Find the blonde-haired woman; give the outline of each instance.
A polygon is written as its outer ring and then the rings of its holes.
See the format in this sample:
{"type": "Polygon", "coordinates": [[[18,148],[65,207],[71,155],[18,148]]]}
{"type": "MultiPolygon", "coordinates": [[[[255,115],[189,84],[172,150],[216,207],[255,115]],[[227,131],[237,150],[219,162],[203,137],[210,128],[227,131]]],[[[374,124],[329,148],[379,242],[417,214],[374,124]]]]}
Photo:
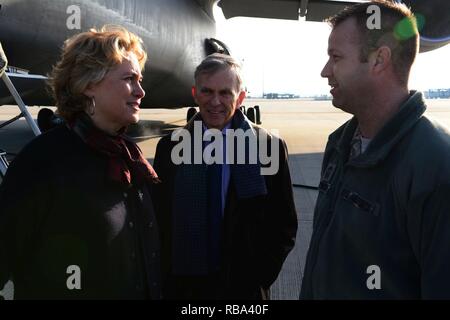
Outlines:
{"type": "Polygon", "coordinates": [[[0,289],[9,277],[14,281],[15,299],[160,299],[159,252],[159,238],[150,194],[152,185],[158,182],[157,175],[136,144],[123,136],[127,126],[138,121],[140,103],[145,94],[141,86],[142,70],[147,57],[139,37],[119,26],[107,26],[98,31],[94,29],[74,36],[65,42],[61,58],[52,71],[50,82],[59,115],[65,119],[65,124],[43,134],[27,145],[11,164],[0,189],[0,289]]]}

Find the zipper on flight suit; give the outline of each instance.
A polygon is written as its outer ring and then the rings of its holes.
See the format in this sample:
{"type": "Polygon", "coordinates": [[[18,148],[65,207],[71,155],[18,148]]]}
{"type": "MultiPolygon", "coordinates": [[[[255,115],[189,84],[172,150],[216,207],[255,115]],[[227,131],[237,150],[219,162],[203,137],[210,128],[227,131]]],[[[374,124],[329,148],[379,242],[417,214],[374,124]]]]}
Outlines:
{"type": "Polygon", "coordinates": [[[319,192],[324,192],[324,194],[331,192],[336,188],[337,192],[333,195],[335,196],[330,200],[326,214],[321,217],[318,217],[316,230],[314,231],[316,234],[315,239],[316,240],[310,243],[310,247],[308,253],[308,257],[312,257],[314,260],[309,262],[305,268],[304,275],[309,273],[310,277],[310,283],[308,284],[310,293],[314,298],[314,294],[312,286],[312,272],[315,268],[317,262],[317,258],[318,248],[325,230],[329,224],[330,221],[333,214],[335,204],[340,193],[340,189],[342,188],[342,181],[340,181],[339,177],[335,178],[336,183],[332,184],[333,177],[337,174],[341,177],[344,175],[337,173],[338,165],[341,160],[338,156],[338,158],[328,164],[324,172],[323,177],[319,185],[319,192]],[[307,266],[308,270],[305,270],[307,266]]]}

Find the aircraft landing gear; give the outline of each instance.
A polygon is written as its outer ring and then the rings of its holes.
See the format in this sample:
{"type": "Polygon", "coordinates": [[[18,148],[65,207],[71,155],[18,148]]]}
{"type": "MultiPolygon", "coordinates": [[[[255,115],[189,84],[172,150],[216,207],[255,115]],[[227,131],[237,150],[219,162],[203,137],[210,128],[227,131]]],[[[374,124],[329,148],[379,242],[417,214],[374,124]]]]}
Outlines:
{"type": "Polygon", "coordinates": [[[253,107],[249,107],[247,110],[245,106],[241,106],[240,108],[242,112],[246,115],[248,119],[254,123],[259,125],[262,124],[261,120],[261,116],[260,107],[257,105],[253,107]]]}
{"type": "Polygon", "coordinates": [[[40,128],[41,132],[45,132],[64,123],[64,120],[60,117],[56,115],[55,115],[53,111],[47,108],[43,108],[38,112],[37,119],[38,127],[40,128]]]}
{"type": "Polygon", "coordinates": [[[260,125],[262,124],[261,119],[261,114],[259,105],[257,105],[253,108],[255,109],[256,117],[256,124],[260,125]]]}
{"type": "Polygon", "coordinates": [[[187,116],[186,119],[188,123],[197,112],[196,108],[192,107],[190,108],[189,108],[187,112],[187,116]]]}
{"type": "Polygon", "coordinates": [[[256,120],[255,109],[251,107],[249,108],[248,108],[246,113],[247,117],[251,122],[256,123],[256,120]]]}

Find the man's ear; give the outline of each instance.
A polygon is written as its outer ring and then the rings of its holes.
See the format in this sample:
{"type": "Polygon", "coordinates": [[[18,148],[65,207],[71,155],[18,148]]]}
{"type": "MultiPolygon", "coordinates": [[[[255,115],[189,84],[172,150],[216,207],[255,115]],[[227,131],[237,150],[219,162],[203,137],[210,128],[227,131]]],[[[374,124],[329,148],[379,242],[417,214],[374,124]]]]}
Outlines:
{"type": "Polygon", "coordinates": [[[238,100],[238,104],[236,105],[241,106],[246,96],[246,94],[245,90],[243,90],[239,93],[238,100]]]}
{"type": "Polygon", "coordinates": [[[197,93],[197,89],[195,85],[191,87],[191,91],[192,97],[193,97],[195,102],[198,104],[196,97],[197,93]]]}
{"type": "Polygon", "coordinates": [[[379,73],[385,70],[392,65],[392,53],[391,49],[387,46],[382,46],[370,55],[370,61],[372,68],[372,69],[375,73],[379,73]]]}

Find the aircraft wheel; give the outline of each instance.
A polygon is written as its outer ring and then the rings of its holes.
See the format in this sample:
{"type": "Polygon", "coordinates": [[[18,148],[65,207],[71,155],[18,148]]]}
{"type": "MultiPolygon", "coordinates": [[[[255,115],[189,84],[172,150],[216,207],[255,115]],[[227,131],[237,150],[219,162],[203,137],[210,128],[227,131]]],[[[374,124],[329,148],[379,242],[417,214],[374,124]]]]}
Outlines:
{"type": "Polygon", "coordinates": [[[251,122],[256,123],[255,120],[256,122],[255,115],[255,109],[251,107],[249,109],[248,107],[247,113],[247,117],[251,122]]]}
{"type": "Polygon", "coordinates": [[[38,113],[37,118],[37,122],[38,126],[41,131],[41,132],[45,132],[49,130],[53,127],[52,120],[54,116],[54,112],[51,110],[47,108],[42,108],[38,113]]]}
{"type": "Polygon", "coordinates": [[[196,108],[192,107],[188,109],[187,114],[187,121],[188,123],[197,112],[196,108]]]}
{"type": "Polygon", "coordinates": [[[261,123],[262,125],[261,119],[261,115],[260,108],[257,104],[254,108],[256,113],[256,124],[260,125],[261,123]]]}
{"type": "Polygon", "coordinates": [[[47,131],[60,125],[64,123],[64,120],[60,117],[56,115],[55,115],[53,111],[47,108],[42,108],[38,113],[37,118],[37,122],[38,126],[42,133],[47,131]]]}

